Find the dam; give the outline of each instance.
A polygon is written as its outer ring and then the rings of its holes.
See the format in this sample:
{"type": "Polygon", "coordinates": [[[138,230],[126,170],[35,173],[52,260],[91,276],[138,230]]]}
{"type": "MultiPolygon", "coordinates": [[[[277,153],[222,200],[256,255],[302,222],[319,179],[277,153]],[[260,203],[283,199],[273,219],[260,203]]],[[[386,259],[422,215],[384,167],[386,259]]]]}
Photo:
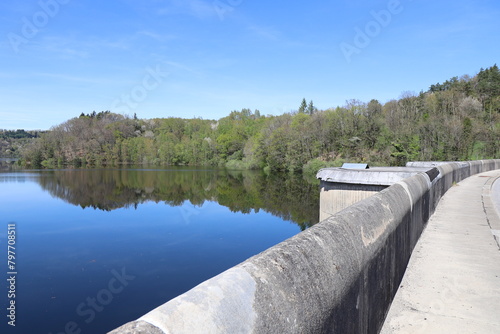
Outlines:
{"type": "MultiPolygon", "coordinates": [[[[401,282],[408,280],[411,289],[415,290],[414,279],[407,279],[405,272],[422,233],[446,192],[453,187],[452,192],[463,191],[462,200],[467,202],[468,192],[481,190],[472,215],[477,218],[476,225],[461,228],[471,234],[471,229],[484,229],[483,235],[491,239],[484,254],[489,254],[493,273],[488,286],[498,283],[498,264],[493,257],[498,255],[497,225],[498,215],[487,201],[489,190],[499,175],[500,159],[462,162],[417,162],[408,165],[410,175],[403,175],[405,170],[399,171],[399,178],[385,181],[391,184],[368,184],[376,187],[365,190],[371,194],[360,201],[345,207],[323,206],[325,218],[322,222],[220,274],[160,306],[138,319],[126,324],[109,333],[370,333],[406,331],[414,323],[427,321],[423,312],[412,314],[414,308],[402,291],[401,282]],[[484,185],[462,188],[461,182],[471,177],[477,183],[484,179],[484,185]],[[490,175],[483,173],[498,170],[490,175]]],[[[346,179],[331,178],[334,173],[344,174],[337,170],[323,171],[317,173],[322,182],[322,191],[326,193],[347,190],[346,179]],[[335,182],[344,185],[336,188],[335,182]]],[[[376,179],[383,179],[382,175],[397,175],[398,171],[385,171],[374,169],[370,172],[355,170],[356,177],[380,174],[376,179]]],[[[500,325],[487,318],[482,323],[486,323],[487,332],[498,331],[500,325]]],[[[486,298],[493,310],[498,310],[500,298],[486,298]]],[[[463,225],[472,219],[465,214],[457,213],[463,225]]],[[[479,305],[483,295],[471,300],[472,307],[479,305]]],[[[420,327],[425,332],[432,332],[432,327],[420,327]]],[[[440,318],[451,324],[449,315],[440,318]]],[[[445,220],[444,225],[450,228],[453,224],[445,220]]],[[[500,296],[497,288],[492,297],[500,296]]],[[[344,198],[355,197],[344,192],[344,198]]],[[[425,303],[425,295],[418,301],[425,303]]],[[[481,273],[481,268],[470,273],[481,273]]],[[[454,233],[452,229],[444,235],[454,233]]],[[[483,313],[476,310],[474,315],[483,313]]],[[[478,258],[471,257],[468,262],[478,258]]],[[[442,229],[438,223],[437,230],[442,229]]]]}

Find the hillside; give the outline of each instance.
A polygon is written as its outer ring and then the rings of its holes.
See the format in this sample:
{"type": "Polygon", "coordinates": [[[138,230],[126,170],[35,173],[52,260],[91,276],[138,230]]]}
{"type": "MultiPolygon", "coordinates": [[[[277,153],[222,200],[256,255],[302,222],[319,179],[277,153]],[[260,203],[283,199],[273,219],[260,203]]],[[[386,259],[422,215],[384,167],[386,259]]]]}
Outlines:
{"type": "Polygon", "coordinates": [[[311,102],[302,101],[297,111],[277,116],[264,116],[257,110],[242,109],[218,120],[168,118],[144,119],[132,118],[107,111],[76,117],[56,126],[23,149],[22,162],[26,165],[37,167],[53,167],[70,165],[75,167],[127,164],[195,165],[224,166],[231,168],[262,168],[278,171],[291,171],[314,170],[325,165],[337,165],[346,160],[387,165],[401,165],[410,160],[461,160],[493,158],[500,156],[500,71],[495,64],[473,76],[454,77],[417,94],[405,92],[397,99],[382,103],[374,99],[366,103],[358,100],[348,100],[344,106],[318,111],[311,102]]]}
{"type": "Polygon", "coordinates": [[[33,140],[41,135],[41,131],[26,131],[23,129],[16,130],[0,130],[0,158],[20,158],[22,149],[26,146],[33,140]]]}

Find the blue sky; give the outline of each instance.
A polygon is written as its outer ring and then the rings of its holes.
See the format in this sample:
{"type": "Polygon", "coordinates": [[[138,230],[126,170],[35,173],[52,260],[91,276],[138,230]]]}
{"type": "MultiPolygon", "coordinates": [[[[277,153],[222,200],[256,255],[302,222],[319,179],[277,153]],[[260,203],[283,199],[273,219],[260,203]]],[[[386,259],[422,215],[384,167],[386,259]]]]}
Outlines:
{"type": "Polygon", "coordinates": [[[347,99],[358,99],[367,102],[374,98],[384,103],[406,91],[418,92],[454,76],[471,75],[500,61],[500,2],[496,0],[396,0],[274,1],[242,0],[122,0],[96,1],[55,0],[1,1],[0,8],[0,129],[47,129],[82,113],[105,110],[132,115],[136,112],[139,118],[170,117],[217,119],[243,108],[258,109],[264,114],[278,115],[298,108],[302,99],[313,100],[319,110],[343,105],[347,99]]]}

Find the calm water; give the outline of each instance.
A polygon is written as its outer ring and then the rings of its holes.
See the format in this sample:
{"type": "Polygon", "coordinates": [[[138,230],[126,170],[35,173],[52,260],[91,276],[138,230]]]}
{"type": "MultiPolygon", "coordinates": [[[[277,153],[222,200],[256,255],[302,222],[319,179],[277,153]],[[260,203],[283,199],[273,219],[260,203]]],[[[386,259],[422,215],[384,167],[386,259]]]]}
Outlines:
{"type": "Polygon", "coordinates": [[[285,175],[266,176],[258,172],[230,172],[218,170],[185,169],[130,169],[72,170],[0,172],[0,253],[3,276],[9,279],[7,261],[8,223],[15,232],[15,258],[13,262],[15,273],[15,297],[8,297],[11,282],[4,280],[0,294],[2,302],[0,333],[104,333],[138,317],[209,278],[286,239],[318,221],[319,186],[305,182],[302,178],[285,175]],[[10,300],[15,300],[16,312],[15,327],[7,325],[10,300]]]}

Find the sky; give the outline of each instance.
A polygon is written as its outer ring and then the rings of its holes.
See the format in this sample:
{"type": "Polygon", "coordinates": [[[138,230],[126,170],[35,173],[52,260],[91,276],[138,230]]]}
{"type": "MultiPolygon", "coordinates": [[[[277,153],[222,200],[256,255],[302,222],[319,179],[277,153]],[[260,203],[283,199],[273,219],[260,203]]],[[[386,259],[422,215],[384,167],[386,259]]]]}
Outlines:
{"type": "Polygon", "coordinates": [[[481,69],[500,63],[500,2],[496,0],[336,0],[332,1],[192,0],[110,0],[106,1],[74,0],[22,0],[0,2],[0,129],[46,130],[80,114],[107,110],[146,119],[169,117],[220,119],[241,108],[258,109],[262,115],[278,115],[298,109],[303,98],[314,103],[319,110],[345,105],[347,100],[356,99],[365,102],[376,99],[383,103],[399,97],[403,92],[419,92],[455,76],[474,75],[481,69]]]}

